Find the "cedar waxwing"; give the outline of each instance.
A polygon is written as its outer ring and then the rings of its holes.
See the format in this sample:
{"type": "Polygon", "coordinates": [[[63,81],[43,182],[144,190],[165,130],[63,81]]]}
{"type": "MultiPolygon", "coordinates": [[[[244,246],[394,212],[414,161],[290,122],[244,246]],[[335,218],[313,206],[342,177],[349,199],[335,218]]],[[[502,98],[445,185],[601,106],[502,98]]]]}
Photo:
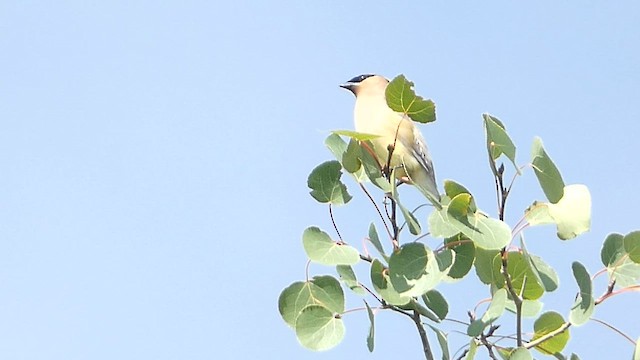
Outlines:
{"type": "Polygon", "coordinates": [[[394,146],[390,165],[392,169],[397,167],[396,174],[399,179],[408,175],[412,182],[424,193],[426,192],[439,202],[440,198],[437,188],[432,160],[425,141],[421,133],[412,120],[405,114],[394,111],[387,106],[385,93],[389,80],[379,75],[365,74],[353,78],[340,86],[351,91],[356,97],[354,113],[355,131],[362,133],[372,134],[380,136],[372,140],[374,151],[379,161],[383,166],[387,164],[389,155],[388,145],[394,146]]]}

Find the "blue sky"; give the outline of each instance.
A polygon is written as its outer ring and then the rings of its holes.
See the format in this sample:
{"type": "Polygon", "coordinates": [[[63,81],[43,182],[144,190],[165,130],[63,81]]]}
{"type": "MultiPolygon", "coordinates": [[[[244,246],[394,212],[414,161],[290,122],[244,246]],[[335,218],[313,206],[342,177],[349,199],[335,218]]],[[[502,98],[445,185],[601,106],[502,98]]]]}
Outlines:
{"type": "MultiPolygon", "coordinates": [[[[331,229],[326,209],[307,196],[306,179],[311,169],[331,156],[322,144],[330,129],[352,128],[353,97],[336,85],[356,75],[373,72],[390,77],[402,73],[415,82],[418,93],[437,102],[438,121],[422,128],[433,155],[439,181],[452,178],[468,186],[485,212],[495,215],[493,184],[485,156],[481,114],[486,111],[503,120],[516,144],[521,165],[528,161],[532,137],[539,135],[568,183],[585,183],[594,197],[592,231],[570,242],[558,242],[551,227],[526,232],[529,250],[540,255],[561,274],[561,290],[548,296],[546,306],[567,313],[576,290],[569,267],[572,260],[581,260],[592,274],[601,268],[598,251],[606,234],[640,229],[634,211],[639,199],[636,180],[640,174],[637,95],[640,89],[640,6],[633,2],[540,2],[535,5],[409,2],[390,6],[365,2],[258,2],[158,1],[58,2],[21,1],[0,3],[0,195],[0,357],[8,359],[184,359],[269,358],[280,359],[419,358],[419,340],[411,323],[390,313],[379,313],[376,351],[370,356],[365,348],[366,314],[359,312],[345,318],[347,334],[344,342],[329,353],[313,353],[302,348],[279,316],[276,305],[279,292],[291,282],[304,279],[305,258],[300,234],[309,224],[331,229]]],[[[584,359],[627,358],[632,352],[631,344],[597,323],[573,329],[571,345],[584,359]]],[[[640,322],[628,312],[637,307],[638,295],[628,294],[612,298],[597,308],[595,316],[614,324],[635,339],[640,335],[640,322]]],[[[355,203],[335,211],[344,236],[359,245],[373,214],[354,187],[355,203]]],[[[489,293],[469,281],[441,288],[452,304],[452,316],[459,319],[489,293]]],[[[531,201],[544,198],[531,171],[516,182],[507,220],[513,226],[531,201]]],[[[312,265],[312,274],[333,273],[330,268],[312,265]]],[[[346,306],[361,307],[361,300],[352,295],[346,306]]],[[[462,344],[463,336],[451,334],[451,343],[462,344]]],[[[596,282],[596,294],[604,292],[605,282],[596,282]]],[[[408,190],[408,202],[420,200],[408,190]]]]}

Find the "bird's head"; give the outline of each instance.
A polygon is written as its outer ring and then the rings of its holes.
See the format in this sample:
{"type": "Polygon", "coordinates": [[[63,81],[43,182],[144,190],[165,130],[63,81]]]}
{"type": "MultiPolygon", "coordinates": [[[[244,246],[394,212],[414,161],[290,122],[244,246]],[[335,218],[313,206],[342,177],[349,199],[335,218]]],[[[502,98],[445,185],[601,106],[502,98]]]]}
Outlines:
{"type": "Polygon", "coordinates": [[[339,86],[350,91],[357,97],[361,94],[368,93],[377,93],[381,92],[383,93],[389,81],[382,76],[373,74],[365,74],[354,77],[345,83],[339,86]]]}

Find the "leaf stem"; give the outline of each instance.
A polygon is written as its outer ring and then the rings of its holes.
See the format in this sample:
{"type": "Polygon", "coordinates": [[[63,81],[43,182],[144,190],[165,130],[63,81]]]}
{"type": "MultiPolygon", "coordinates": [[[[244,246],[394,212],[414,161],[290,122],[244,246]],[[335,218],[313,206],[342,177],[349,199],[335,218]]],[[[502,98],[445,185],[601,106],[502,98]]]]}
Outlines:
{"type": "Polygon", "coordinates": [[[329,212],[331,221],[339,239],[341,244],[345,244],[341,235],[336,224],[332,209],[333,209],[331,202],[329,205],[329,212]]]}

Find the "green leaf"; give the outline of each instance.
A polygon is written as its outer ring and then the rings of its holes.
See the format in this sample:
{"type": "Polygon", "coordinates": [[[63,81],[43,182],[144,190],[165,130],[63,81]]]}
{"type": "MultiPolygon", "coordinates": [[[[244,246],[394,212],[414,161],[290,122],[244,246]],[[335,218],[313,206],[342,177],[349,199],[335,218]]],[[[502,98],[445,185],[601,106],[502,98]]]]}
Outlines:
{"type": "MultiPolygon", "coordinates": [[[[452,199],[458,195],[466,193],[467,194],[472,194],[467,188],[460,184],[459,184],[452,180],[445,180],[444,185],[445,193],[448,197],[452,199]]],[[[472,195],[471,197],[471,201],[469,205],[469,212],[475,213],[477,210],[476,204],[472,195]]]]}
{"type": "MultiPolygon", "coordinates": [[[[561,315],[556,312],[546,312],[539,317],[534,323],[534,333],[533,340],[540,338],[560,328],[564,325],[565,321],[561,315]]],[[[553,354],[561,352],[566,345],[570,337],[569,329],[566,330],[536,346],[535,349],[544,354],[553,354]]]]}
{"type": "Polygon", "coordinates": [[[316,276],[311,281],[305,282],[296,282],[284,289],[280,295],[278,303],[279,307],[279,311],[282,317],[288,325],[294,326],[297,318],[302,310],[309,305],[320,305],[336,313],[340,313],[344,312],[344,295],[338,281],[334,278],[330,276],[316,276]]]}
{"type": "Polygon", "coordinates": [[[388,275],[388,271],[378,259],[374,259],[371,265],[370,273],[371,277],[371,281],[377,293],[379,293],[386,302],[392,305],[397,305],[399,306],[408,304],[412,297],[405,294],[401,294],[393,288],[388,275]]]}
{"type": "Polygon", "coordinates": [[[437,256],[429,249],[422,244],[418,243],[409,243],[404,245],[389,258],[389,272],[391,281],[395,289],[399,291],[402,295],[417,297],[436,287],[443,279],[446,275],[452,263],[452,257],[451,253],[447,254],[442,253],[437,256]],[[418,267],[424,262],[425,251],[426,253],[426,269],[420,274],[417,273],[418,267]],[[424,251],[417,246],[414,245],[419,245],[423,247],[424,251]],[[402,292],[399,287],[403,288],[402,292]]]}
{"type": "Polygon", "coordinates": [[[539,284],[543,286],[545,291],[550,292],[555,291],[557,288],[559,283],[559,279],[554,269],[552,268],[539,257],[534,255],[529,254],[523,241],[521,241],[521,246],[524,257],[528,262],[539,284]]]}
{"type": "Polygon", "coordinates": [[[440,320],[444,320],[446,318],[449,309],[447,301],[441,293],[434,289],[428,291],[422,295],[422,299],[425,304],[440,320]]]}
{"type": "Polygon", "coordinates": [[[374,315],[372,309],[366,301],[364,301],[367,311],[368,317],[370,322],[369,333],[368,331],[367,341],[366,339],[368,350],[373,353],[374,347],[375,330],[374,315]]]}
{"type": "Polygon", "coordinates": [[[601,252],[601,260],[604,266],[608,267],[617,265],[616,264],[625,253],[625,250],[623,244],[624,236],[620,234],[614,233],[610,233],[607,237],[604,242],[601,252]]]}
{"type": "Polygon", "coordinates": [[[467,335],[474,337],[479,336],[484,330],[487,327],[501,316],[504,312],[507,300],[507,289],[498,289],[493,295],[493,297],[489,307],[481,319],[477,319],[472,322],[469,326],[467,330],[467,335]]]}
{"type": "Polygon", "coordinates": [[[564,195],[556,204],[548,203],[536,202],[526,210],[525,216],[530,225],[550,224],[553,223],[557,225],[558,237],[563,240],[571,239],[589,230],[591,219],[591,198],[589,190],[586,186],[579,184],[575,184],[564,187],[564,195]]]}
{"type": "Polygon", "coordinates": [[[533,357],[529,350],[523,347],[520,347],[511,353],[509,360],[533,360],[533,357]]]}
{"type": "Polygon", "coordinates": [[[461,232],[474,242],[475,246],[487,249],[500,249],[507,245],[511,240],[511,230],[507,224],[497,219],[489,218],[479,212],[475,213],[469,213],[466,219],[461,221],[448,213],[449,206],[445,205],[442,209],[433,211],[428,218],[430,232],[432,237],[442,237],[447,238],[455,235],[461,232]]]}
{"type": "Polygon", "coordinates": [[[346,136],[354,140],[363,141],[371,140],[380,137],[380,135],[378,135],[362,133],[350,130],[335,130],[330,132],[338,137],[339,135],[346,136]]]}
{"type": "Polygon", "coordinates": [[[462,234],[459,234],[455,236],[447,239],[446,238],[444,243],[455,252],[454,262],[448,274],[449,277],[453,279],[461,279],[469,272],[473,264],[475,257],[475,248],[472,241],[462,234]],[[455,244],[457,245],[450,245],[455,244]]]}
{"type": "Polygon", "coordinates": [[[381,170],[381,166],[376,159],[369,151],[373,151],[373,144],[368,141],[362,143],[361,155],[360,160],[362,164],[366,177],[376,186],[382,190],[386,193],[391,192],[391,184],[384,176],[381,170]]]}
{"type": "Polygon", "coordinates": [[[470,206],[472,199],[471,195],[467,193],[461,193],[452,198],[447,208],[448,215],[449,215],[462,222],[468,225],[468,216],[470,212],[470,206]]]}
{"type": "Polygon", "coordinates": [[[483,114],[484,125],[486,134],[487,148],[492,161],[498,159],[503,154],[512,162],[518,174],[521,174],[516,162],[515,158],[516,154],[516,147],[506,132],[504,125],[496,118],[488,114],[483,114]]]}
{"type": "Polygon", "coordinates": [[[352,197],[347,191],[346,186],[339,180],[342,174],[341,170],[342,166],[338,161],[329,161],[321,164],[314,169],[309,176],[308,181],[308,187],[313,190],[310,193],[314,199],[322,203],[329,203],[337,205],[342,205],[348,203],[352,197]]]}
{"type": "MultiPolygon", "coordinates": [[[[419,223],[416,217],[407,209],[402,205],[399,198],[399,194],[397,192],[396,182],[394,180],[391,185],[391,195],[399,209],[400,209],[405,219],[405,221],[408,226],[410,233],[414,235],[419,235],[421,232],[421,228],[419,223]]],[[[391,178],[394,179],[396,178],[395,174],[396,170],[394,169],[391,174],[391,178]]]]}
{"type": "Polygon", "coordinates": [[[401,293],[407,292],[413,288],[417,280],[424,276],[427,267],[428,257],[428,253],[427,249],[422,243],[408,243],[403,245],[390,256],[389,263],[389,275],[394,288],[401,293]]]}
{"type": "Polygon", "coordinates": [[[580,262],[573,262],[572,267],[573,273],[579,288],[579,294],[570,312],[569,319],[572,324],[578,326],[587,322],[590,318],[594,310],[594,302],[592,290],[592,284],[590,276],[585,267],[580,262]]]}
{"type": "Polygon", "coordinates": [[[325,232],[316,227],[308,227],[303,234],[303,246],[307,255],[311,260],[324,265],[355,265],[359,260],[359,254],[356,249],[348,245],[334,242],[325,232]]]}
{"type": "Polygon", "coordinates": [[[402,75],[398,75],[387,85],[386,92],[386,97],[387,105],[393,110],[397,112],[401,112],[406,114],[414,121],[422,123],[428,123],[436,120],[435,105],[432,100],[426,100],[421,97],[416,95],[413,89],[414,83],[409,81],[402,75]]]}
{"type": "Polygon", "coordinates": [[[431,325],[428,325],[436,335],[439,344],[442,352],[442,359],[444,360],[448,360],[450,359],[450,355],[448,345],[447,334],[431,325]]]}
{"type": "Polygon", "coordinates": [[[625,287],[636,285],[636,283],[640,278],[640,265],[632,261],[625,250],[624,245],[624,236],[620,234],[612,233],[605,240],[601,253],[601,259],[607,268],[610,280],[616,279],[616,286],[625,287]]]}
{"type": "Polygon", "coordinates": [[[347,149],[347,144],[339,135],[335,134],[330,134],[325,140],[325,144],[335,157],[337,161],[342,161],[343,156],[347,149]]]}
{"type": "Polygon", "coordinates": [[[328,309],[319,305],[309,305],[303,309],[301,313],[296,320],[295,327],[297,338],[301,345],[311,350],[322,351],[330,349],[336,346],[343,340],[345,331],[344,325],[342,319],[336,316],[328,309]]]}
{"type": "Polygon", "coordinates": [[[499,279],[504,277],[500,273],[501,262],[499,250],[487,250],[480,248],[476,248],[476,259],[474,264],[476,269],[476,273],[481,282],[488,285],[497,283],[499,279]]]}
{"type": "Polygon", "coordinates": [[[542,140],[536,136],[532,148],[532,166],[540,184],[548,200],[552,203],[557,203],[563,196],[565,185],[563,180],[559,171],[543,147],[542,140]]]}
{"type": "MultiPolygon", "coordinates": [[[[522,253],[513,251],[508,253],[507,271],[511,277],[511,281],[516,292],[525,299],[534,300],[538,299],[543,295],[544,289],[537,279],[530,264],[527,261],[522,253]]],[[[504,287],[506,285],[504,279],[500,279],[496,285],[500,288],[504,287]]]]}
{"type": "Polygon", "coordinates": [[[351,173],[355,173],[360,170],[362,165],[360,160],[361,156],[361,148],[360,143],[356,140],[351,139],[349,143],[346,150],[343,155],[341,159],[341,163],[343,167],[347,172],[351,173]]]}
{"type": "Polygon", "coordinates": [[[350,265],[337,265],[336,270],[341,280],[354,292],[359,295],[364,295],[365,291],[364,290],[357,280],[355,273],[350,265]]]}
{"type": "Polygon", "coordinates": [[[626,256],[620,259],[620,261],[617,265],[607,268],[610,279],[616,279],[616,286],[623,288],[626,287],[637,285],[637,283],[640,279],[640,265],[632,261],[626,256]]]}
{"type": "Polygon", "coordinates": [[[410,300],[409,304],[399,307],[404,310],[409,310],[418,312],[422,316],[423,316],[432,321],[438,323],[441,321],[436,314],[426,307],[417,302],[414,298],[410,300]]]}
{"type": "Polygon", "coordinates": [[[473,337],[470,341],[468,351],[464,359],[466,360],[470,360],[474,359],[476,354],[478,345],[473,337]]]}
{"type": "MultiPolygon", "coordinates": [[[[533,300],[523,299],[521,307],[521,313],[524,318],[531,318],[535,317],[539,314],[543,307],[543,303],[538,300],[533,300]]],[[[514,303],[511,299],[507,301],[506,309],[511,313],[516,314],[516,308],[514,303]]]]}
{"type": "Polygon", "coordinates": [[[636,263],[640,263],[640,231],[634,231],[624,236],[623,243],[624,248],[628,255],[631,260],[636,263]]]}
{"type": "Polygon", "coordinates": [[[369,227],[368,235],[368,240],[373,244],[376,249],[382,256],[386,258],[386,254],[382,244],[379,239],[379,237],[376,229],[374,223],[371,223],[369,227]]]}
{"type": "Polygon", "coordinates": [[[639,337],[636,341],[636,344],[633,357],[633,360],[640,360],[640,339],[639,337]]]}

